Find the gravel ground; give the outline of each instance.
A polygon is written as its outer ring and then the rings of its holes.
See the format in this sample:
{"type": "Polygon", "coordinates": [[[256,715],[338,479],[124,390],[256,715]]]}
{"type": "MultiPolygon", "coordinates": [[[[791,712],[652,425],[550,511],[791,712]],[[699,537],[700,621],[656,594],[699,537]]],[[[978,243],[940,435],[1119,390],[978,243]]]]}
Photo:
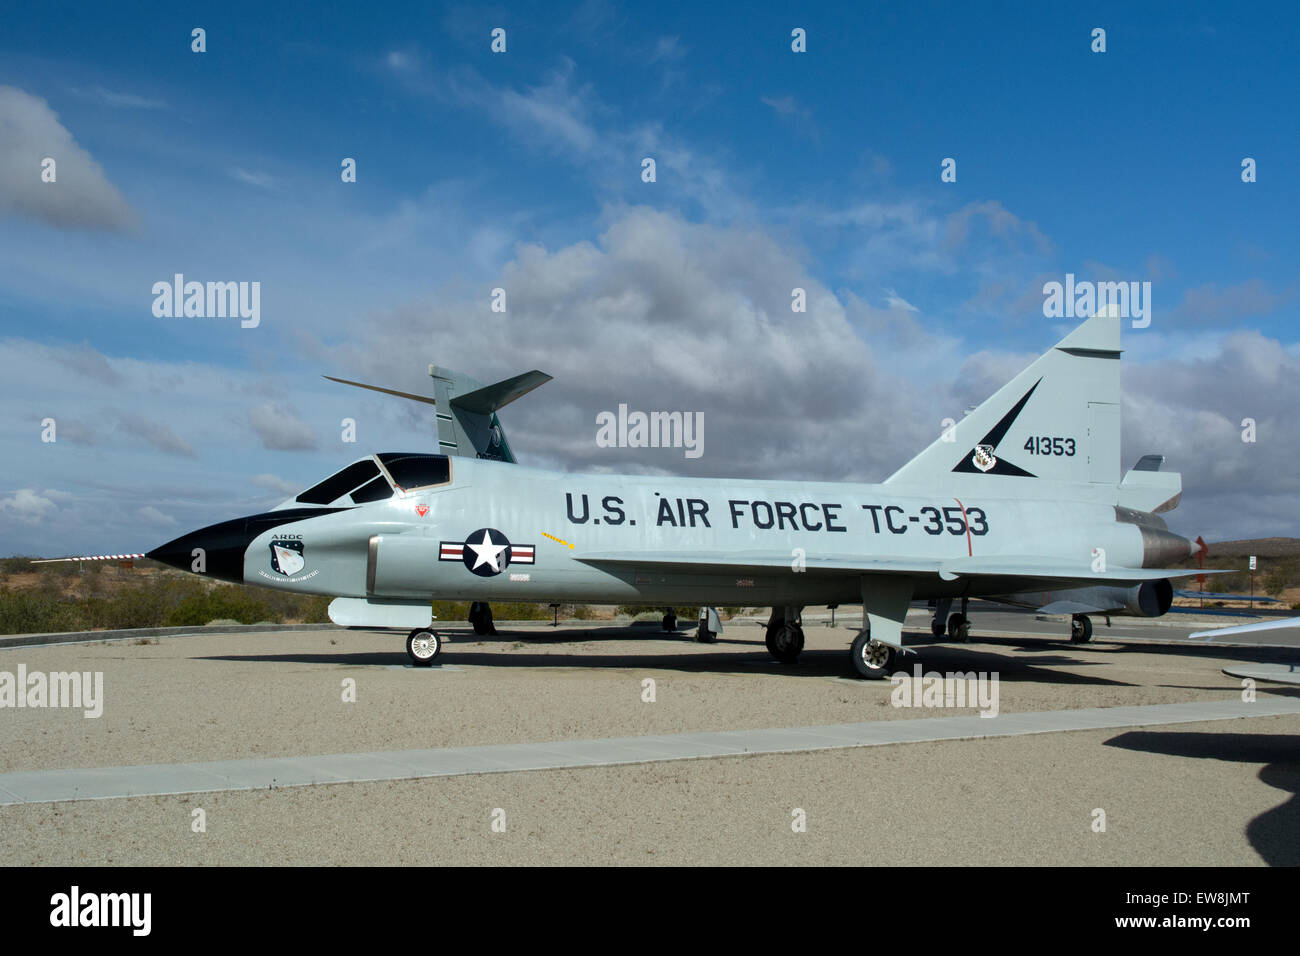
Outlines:
{"type": "Polygon", "coordinates": [[[1117,732],[1082,732],[985,740],[934,742],[828,752],[290,789],[0,807],[0,856],[9,864],[108,865],[671,864],[925,864],[1244,865],[1300,863],[1300,811],[1294,794],[1300,781],[1295,718],[1277,717],[1117,732]],[[206,833],[190,831],[195,807],[206,812],[206,833]],[[806,832],[792,832],[795,808],[806,812],[806,832]],[[505,833],[492,831],[493,810],[504,810],[505,833]],[[1106,832],[1092,832],[1097,809],[1105,811],[1106,832]]]}
{"type": "MultiPolygon", "coordinates": [[[[1300,863],[1300,717],[1275,717],[1119,731],[1075,732],[992,740],[919,743],[842,751],[171,797],[0,807],[0,859],[9,864],[758,863],[950,863],[1219,864],[1300,863]],[[207,813],[207,833],[191,833],[191,809],[207,813]],[[807,832],[791,832],[793,809],[806,810],[807,832]],[[505,810],[506,833],[490,829],[493,808],[505,810]],[[1098,807],[1106,812],[1106,833],[1090,829],[1098,807]]],[[[99,720],[66,710],[0,710],[0,771],[449,746],[915,718],[971,711],[894,709],[888,683],[849,681],[848,628],[809,627],[806,655],[794,669],[769,664],[758,627],[731,627],[717,646],[622,630],[533,627],[483,640],[459,633],[443,652],[447,668],[430,672],[407,668],[400,636],[328,630],[16,649],[0,652],[0,671],[103,670],[106,704],[99,720]],[[656,702],[642,702],[643,679],[655,679],[656,702]],[[342,701],[345,680],[356,681],[356,703],[342,701]]],[[[1030,640],[920,647],[924,669],[997,672],[1002,712],[1236,698],[1241,683],[1220,673],[1234,659],[1226,649],[1170,649],[1030,640]]]]}
{"type": "MultiPolygon", "coordinates": [[[[155,644],[117,643],[12,649],[0,652],[0,670],[15,672],[20,661],[30,671],[103,671],[105,704],[102,717],[88,720],[77,710],[0,709],[0,771],[104,766],[607,737],[706,730],[777,727],[938,716],[970,711],[894,709],[888,682],[855,680],[848,661],[849,628],[808,627],[808,649],[792,669],[771,663],[757,627],[728,630],[728,639],[713,646],[658,636],[627,638],[628,630],[532,627],[481,642],[463,631],[444,650],[445,669],[406,668],[403,639],[398,635],[328,630],[161,639],[155,644]],[[656,703],[642,702],[642,681],[654,678],[656,703]],[[355,681],[356,703],[343,702],[346,680],[355,681]]],[[[1009,712],[1222,699],[1239,693],[1240,682],[1221,674],[1225,651],[1180,653],[1110,644],[1077,647],[1058,641],[922,647],[918,660],[926,670],[988,671],[1000,674],[1000,711],[1009,712]]]]}

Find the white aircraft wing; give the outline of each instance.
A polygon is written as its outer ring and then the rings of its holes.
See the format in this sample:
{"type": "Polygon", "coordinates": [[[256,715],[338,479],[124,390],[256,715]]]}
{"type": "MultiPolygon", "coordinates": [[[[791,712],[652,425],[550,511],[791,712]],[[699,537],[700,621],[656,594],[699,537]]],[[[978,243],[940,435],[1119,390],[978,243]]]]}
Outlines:
{"type": "Polygon", "coordinates": [[[1294,627],[1300,627],[1300,617],[1292,617],[1283,619],[1229,627],[1197,632],[1189,635],[1189,639],[1209,639],[1240,634],[1294,627]]]}
{"type": "MultiPolygon", "coordinates": [[[[1110,567],[1104,572],[1092,571],[1090,567],[1055,565],[1038,558],[1002,558],[919,559],[915,557],[880,556],[843,558],[808,555],[799,560],[802,572],[847,575],[872,574],[918,576],[936,575],[948,582],[965,577],[986,576],[1014,580],[1029,588],[1047,585],[1057,588],[1100,584],[1132,585],[1145,581],[1215,572],[1192,569],[1171,569],[1110,567]]],[[[594,552],[575,555],[576,559],[588,564],[725,573],[781,570],[795,571],[796,559],[790,552],[747,551],[735,552],[690,552],[646,551],[642,552],[594,552]]]]}

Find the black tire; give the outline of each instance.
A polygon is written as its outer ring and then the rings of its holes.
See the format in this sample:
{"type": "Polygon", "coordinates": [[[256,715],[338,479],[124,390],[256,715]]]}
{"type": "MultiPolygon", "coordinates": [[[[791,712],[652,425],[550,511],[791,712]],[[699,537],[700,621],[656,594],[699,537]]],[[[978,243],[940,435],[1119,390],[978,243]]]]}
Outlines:
{"type": "Polygon", "coordinates": [[[714,643],[717,639],[717,633],[708,629],[707,624],[707,619],[702,619],[699,624],[696,637],[697,642],[704,643],[714,643]]]}
{"type": "Polygon", "coordinates": [[[676,632],[678,624],[676,614],[665,614],[662,619],[661,625],[664,632],[676,632]]]}
{"type": "Polygon", "coordinates": [[[1072,618],[1071,625],[1071,641],[1074,643],[1084,644],[1090,642],[1092,635],[1092,624],[1090,618],[1086,615],[1076,615],[1072,618]]]}
{"type": "Polygon", "coordinates": [[[795,664],[805,645],[805,637],[801,625],[787,625],[781,622],[767,627],[765,642],[768,650],[775,659],[784,664],[795,664]]]}
{"type": "Polygon", "coordinates": [[[945,633],[945,626],[943,622],[936,617],[932,618],[931,627],[931,631],[934,638],[942,638],[945,633]]]}
{"type": "Polygon", "coordinates": [[[869,631],[863,630],[855,639],[851,648],[853,665],[858,675],[866,679],[885,679],[893,672],[898,655],[897,649],[889,645],[871,641],[869,631]]]}
{"type": "Polygon", "coordinates": [[[949,617],[947,623],[947,634],[949,638],[958,639],[958,634],[961,624],[965,621],[964,616],[957,612],[953,612],[949,617]]]}
{"type": "Polygon", "coordinates": [[[431,666],[440,654],[443,642],[437,633],[430,629],[415,629],[409,633],[407,643],[407,652],[413,666],[422,667],[431,666]]]}

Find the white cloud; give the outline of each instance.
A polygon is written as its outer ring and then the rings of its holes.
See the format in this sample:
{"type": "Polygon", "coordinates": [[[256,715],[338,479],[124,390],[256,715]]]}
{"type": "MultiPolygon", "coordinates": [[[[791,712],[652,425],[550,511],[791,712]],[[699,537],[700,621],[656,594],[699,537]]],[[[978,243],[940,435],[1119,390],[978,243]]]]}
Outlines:
{"type": "Polygon", "coordinates": [[[44,100],[11,86],[0,86],[0,215],[19,216],[62,228],[123,230],[132,226],[136,218],[118,190],[107,180],[100,165],[76,141],[44,100]],[[55,159],[56,182],[42,182],[42,161],[47,158],[55,159]]]}
{"type": "Polygon", "coordinates": [[[121,413],[118,417],[117,427],[120,432],[142,440],[159,451],[190,457],[196,457],[194,449],[168,426],[135,413],[121,413]]]}
{"type": "Polygon", "coordinates": [[[43,495],[30,488],[25,488],[0,498],[0,512],[7,517],[25,524],[34,524],[43,520],[56,510],[58,506],[48,495],[43,495]]]}
{"type": "Polygon", "coordinates": [[[263,488],[283,496],[290,496],[295,495],[302,490],[300,485],[268,473],[263,473],[249,479],[250,483],[257,487],[263,488]]]}
{"type": "Polygon", "coordinates": [[[918,308],[908,302],[900,296],[892,289],[886,289],[886,303],[888,308],[893,309],[898,309],[911,312],[918,312],[918,308]]]}
{"type": "Polygon", "coordinates": [[[545,84],[518,91],[509,88],[497,91],[503,121],[525,137],[536,137],[584,155],[591,153],[598,145],[598,136],[590,121],[592,107],[590,87],[573,87],[574,63],[566,58],[561,68],[552,72],[545,84]]]}
{"type": "Polygon", "coordinates": [[[413,56],[407,53],[399,51],[391,51],[384,59],[384,64],[389,70],[399,74],[408,74],[417,69],[418,65],[413,56]]]}
{"type": "Polygon", "coordinates": [[[310,450],[317,447],[316,439],[311,427],[301,420],[289,405],[274,403],[265,403],[249,409],[248,422],[266,448],[274,450],[310,450]]]}
{"type": "Polygon", "coordinates": [[[136,510],[137,516],[142,520],[148,523],[168,526],[177,524],[176,519],[164,513],[152,506],[144,506],[136,510]]]}
{"type": "MultiPolygon", "coordinates": [[[[700,474],[757,476],[884,477],[897,463],[898,447],[919,451],[935,432],[908,408],[891,366],[908,367],[894,355],[882,366],[874,349],[859,337],[844,304],[809,273],[796,256],[754,227],[721,228],[691,223],[674,214],[641,207],[616,207],[608,212],[606,229],[595,243],[583,241],[554,250],[523,243],[494,283],[509,290],[509,312],[490,314],[485,301],[413,306],[369,322],[369,342],[339,365],[356,369],[356,377],[418,391],[415,362],[395,383],[393,358],[411,340],[440,341],[439,363],[470,370],[481,379],[537,367],[557,377],[538,396],[511,407],[508,426],[517,451],[571,468],[693,471],[700,474]],[[688,463],[679,452],[601,449],[595,446],[595,415],[622,403],[633,409],[703,411],[707,430],[705,457],[688,463]],[[808,312],[791,312],[791,288],[807,289],[808,312]],[[882,409],[882,415],[863,416],[862,408],[882,409]]],[[[943,353],[943,338],[929,334],[917,338],[916,352],[943,353]]],[[[892,316],[910,312],[880,311],[882,323],[892,316]]]]}
{"type": "Polygon", "coordinates": [[[789,94],[782,96],[764,96],[760,97],[761,102],[770,107],[780,116],[784,119],[806,123],[810,122],[812,118],[812,110],[799,103],[795,97],[789,94]]]}
{"type": "Polygon", "coordinates": [[[73,94],[114,108],[125,109],[157,110],[167,108],[166,102],[160,100],[129,93],[109,90],[101,86],[97,86],[91,89],[70,88],[73,94]]]}
{"type": "Polygon", "coordinates": [[[684,57],[686,52],[680,41],[680,37],[676,35],[669,36],[665,35],[658,38],[650,57],[650,62],[667,61],[676,61],[684,57]]]}
{"type": "Polygon", "coordinates": [[[269,174],[261,171],[249,171],[239,167],[235,167],[230,172],[232,178],[249,185],[264,189],[269,189],[276,183],[276,179],[269,174]]]}

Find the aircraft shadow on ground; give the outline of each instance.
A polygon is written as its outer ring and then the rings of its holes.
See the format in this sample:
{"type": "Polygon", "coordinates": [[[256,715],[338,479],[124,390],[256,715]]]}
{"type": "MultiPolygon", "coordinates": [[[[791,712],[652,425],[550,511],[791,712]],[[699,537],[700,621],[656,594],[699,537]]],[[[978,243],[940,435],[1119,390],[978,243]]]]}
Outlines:
{"type": "Polygon", "coordinates": [[[1148,644],[1135,640],[1111,641],[1094,636],[1093,641],[1087,644],[1073,644],[1066,639],[1059,641],[1038,638],[976,637],[971,639],[991,646],[1006,646],[1022,652],[1041,652],[1068,648],[1069,652],[1084,657],[1104,655],[1110,658],[1125,653],[1225,659],[1241,663],[1291,663],[1300,660],[1300,651],[1287,647],[1228,646],[1202,643],[1172,644],[1148,644]]]}
{"type": "MultiPolygon", "coordinates": [[[[750,639],[722,636],[713,644],[701,645],[688,635],[615,628],[510,632],[501,628],[495,636],[478,637],[467,631],[447,630],[447,644],[439,660],[441,664],[493,667],[652,669],[686,673],[739,675],[765,673],[804,678],[858,678],[848,658],[848,640],[842,649],[805,649],[796,665],[783,665],[771,659],[760,636],[750,639]],[[639,639],[646,640],[661,638],[665,646],[684,644],[692,646],[690,653],[591,654],[580,649],[581,645],[639,639]],[[511,647],[506,653],[475,650],[464,644],[489,642],[511,647]],[[572,646],[572,652],[529,653],[530,648],[572,646]]],[[[911,675],[918,662],[924,671],[996,672],[1002,681],[1069,685],[1134,686],[1129,682],[1053,669],[1052,665],[1101,665],[1104,661],[1080,661],[1066,654],[1024,662],[964,645],[943,644],[928,634],[907,634],[907,645],[924,651],[921,655],[905,655],[898,668],[911,675]]],[[[345,666],[389,666],[409,662],[399,634],[375,632],[375,639],[394,642],[391,650],[210,655],[196,659],[239,662],[318,663],[345,666]]]]}
{"type": "Polygon", "coordinates": [[[1265,764],[1258,775],[1261,781],[1290,795],[1289,799],[1252,819],[1244,831],[1252,846],[1270,866],[1300,866],[1300,768],[1300,735],[1186,732],[1170,731],[1130,731],[1106,741],[1106,745],[1142,752],[1194,758],[1265,764]]]}

